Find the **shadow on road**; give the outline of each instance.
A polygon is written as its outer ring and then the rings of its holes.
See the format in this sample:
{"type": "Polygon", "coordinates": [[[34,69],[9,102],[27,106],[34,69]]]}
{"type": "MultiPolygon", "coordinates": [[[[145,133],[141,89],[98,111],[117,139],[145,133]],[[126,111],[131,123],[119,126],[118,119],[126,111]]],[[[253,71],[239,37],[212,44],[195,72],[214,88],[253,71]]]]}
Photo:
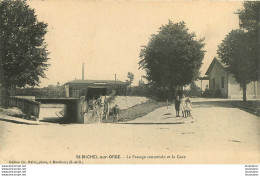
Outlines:
{"type": "Polygon", "coordinates": [[[200,102],[194,102],[192,103],[194,108],[200,107],[207,108],[218,107],[231,108],[235,108],[235,107],[232,103],[232,101],[204,101],[200,102]]]}
{"type": "Polygon", "coordinates": [[[247,105],[248,106],[245,106],[243,101],[237,100],[233,100],[231,101],[209,101],[193,102],[193,108],[210,108],[215,107],[232,108],[236,108],[247,112],[257,116],[260,116],[260,115],[257,108],[260,106],[258,106],[259,102],[255,101],[249,101],[245,102],[247,105]],[[248,105],[249,104],[249,107],[248,105]]]}
{"type": "Polygon", "coordinates": [[[66,124],[65,120],[64,119],[64,118],[50,117],[45,117],[41,120],[39,121],[42,122],[53,123],[60,124],[66,124]]]}

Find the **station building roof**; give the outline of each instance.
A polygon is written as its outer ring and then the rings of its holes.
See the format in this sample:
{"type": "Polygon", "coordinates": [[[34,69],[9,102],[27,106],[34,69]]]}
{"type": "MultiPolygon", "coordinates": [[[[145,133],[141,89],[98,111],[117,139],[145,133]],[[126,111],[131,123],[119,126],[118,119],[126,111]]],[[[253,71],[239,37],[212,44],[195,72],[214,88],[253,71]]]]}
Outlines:
{"type": "Polygon", "coordinates": [[[65,84],[65,85],[78,84],[85,84],[100,85],[124,85],[127,83],[122,81],[116,80],[118,81],[112,80],[72,80],[74,81],[70,81],[66,83],[65,84]]]}

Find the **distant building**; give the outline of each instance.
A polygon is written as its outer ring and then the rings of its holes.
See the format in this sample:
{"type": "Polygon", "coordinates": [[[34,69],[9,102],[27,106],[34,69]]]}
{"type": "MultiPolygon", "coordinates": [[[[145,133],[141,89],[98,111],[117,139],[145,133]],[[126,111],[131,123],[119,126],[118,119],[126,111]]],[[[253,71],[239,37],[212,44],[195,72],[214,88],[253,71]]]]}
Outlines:
{"type": "MultiPolygon", "coordinates": [[[[207,77],[206,77],[209,81],[209,91],[210,91],[212,95],[217,95],[221,97],[230,98],[242,98],[243,96],[243,90],[242,86],[238,83],[236,81],[232,74],[227,71],[227,67],[220,59],[215,57],[211,63],[209,67],[206,72],[207,77]]],[[[247,98],[251,99],[254,98],[258,98],[259,92],[258,88],[260,87],[259,83],[257,81],[255,82],[251,82],[251,83],[247,85],[247,98]]]]}
{"type": "Polygon", "coordinates": [[[117,81],[113,80],[74,80],[64,84],[66,97],[73,97],[77,98],[81,96],[86,96],[88,90],[88,93],[91,88],[93,92],[94,91],[100,91],[99,93],[103,95],[108,95],[112,93],[112,90],[115,90],[117,95],[125,95],[126,93],[126,83],[118,80],[117,81]]]}

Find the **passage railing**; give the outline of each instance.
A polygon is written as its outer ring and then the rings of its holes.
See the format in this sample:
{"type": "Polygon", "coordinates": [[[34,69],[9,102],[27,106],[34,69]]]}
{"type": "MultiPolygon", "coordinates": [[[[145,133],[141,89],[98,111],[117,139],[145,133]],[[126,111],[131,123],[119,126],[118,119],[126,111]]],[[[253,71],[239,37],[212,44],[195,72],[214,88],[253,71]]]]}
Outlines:
{"type": "Polygon", "coordinates": [[[24,98],[16,97],[10,97],[9,100],[9,107],[16,107],[22,110],[23,113],[25,113],[27,118],[31,118],[32,116],[37,119],[39,119],[40,107],[40,102],[35,101],[24,98]]]}

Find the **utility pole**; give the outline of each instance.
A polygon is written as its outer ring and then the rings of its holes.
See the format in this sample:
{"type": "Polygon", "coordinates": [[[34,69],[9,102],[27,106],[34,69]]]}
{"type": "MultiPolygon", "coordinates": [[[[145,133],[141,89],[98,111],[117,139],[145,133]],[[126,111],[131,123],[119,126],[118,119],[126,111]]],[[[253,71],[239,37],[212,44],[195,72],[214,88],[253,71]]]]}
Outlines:
{"type": "Polygon", "coordinates": [[[85,63],[82,63],[82,80],[84,80],[84,69],[85,63]]]}
{"type": "Polygon", "coordinates": [[[1,93],[3,93],[2,90],[4,85],[3,84],[4,74],[3,61],[4,59],[3,57],[4,53],[3,55],[4,51],[3,52],[4,48],[4,42],[3,29],[1,25],[2,24],[4,23],[0,23],[0,104],[1,106],[5,106],[6,104],[6,97],[1,93]]]}
{"type": "Polygon", "coordinates": [[[201,96],[203,94],[202,83],[202,77],[201,80],[201,96]]]}
{"type": "Polygon", "coordinates": [[[1,24],[0,25],[0,91],[2,86],[3,86],[2,83],[3,85],[2,79],[3,81],[3,32],[1,24]]]}
{"type": "MultiPolygon", "coordinates": [[[[258,38],[257,36],[258,42],[258,63],[260,63],[260,12],[258,12],[258,38]]],[[[256,95],[257,93],[256,98],[259,99],[260,98],[258,92],[259,94],[258,88],[259,90],[258,86],[260,81],[260,72],[259,71],[257,77],[258,77],[257,81],[258,81],[256,85],[256,90],[257,92],[256,95]]],[[[258,70],[260,70],[260,64],[258,64],[258,70]]]]}

